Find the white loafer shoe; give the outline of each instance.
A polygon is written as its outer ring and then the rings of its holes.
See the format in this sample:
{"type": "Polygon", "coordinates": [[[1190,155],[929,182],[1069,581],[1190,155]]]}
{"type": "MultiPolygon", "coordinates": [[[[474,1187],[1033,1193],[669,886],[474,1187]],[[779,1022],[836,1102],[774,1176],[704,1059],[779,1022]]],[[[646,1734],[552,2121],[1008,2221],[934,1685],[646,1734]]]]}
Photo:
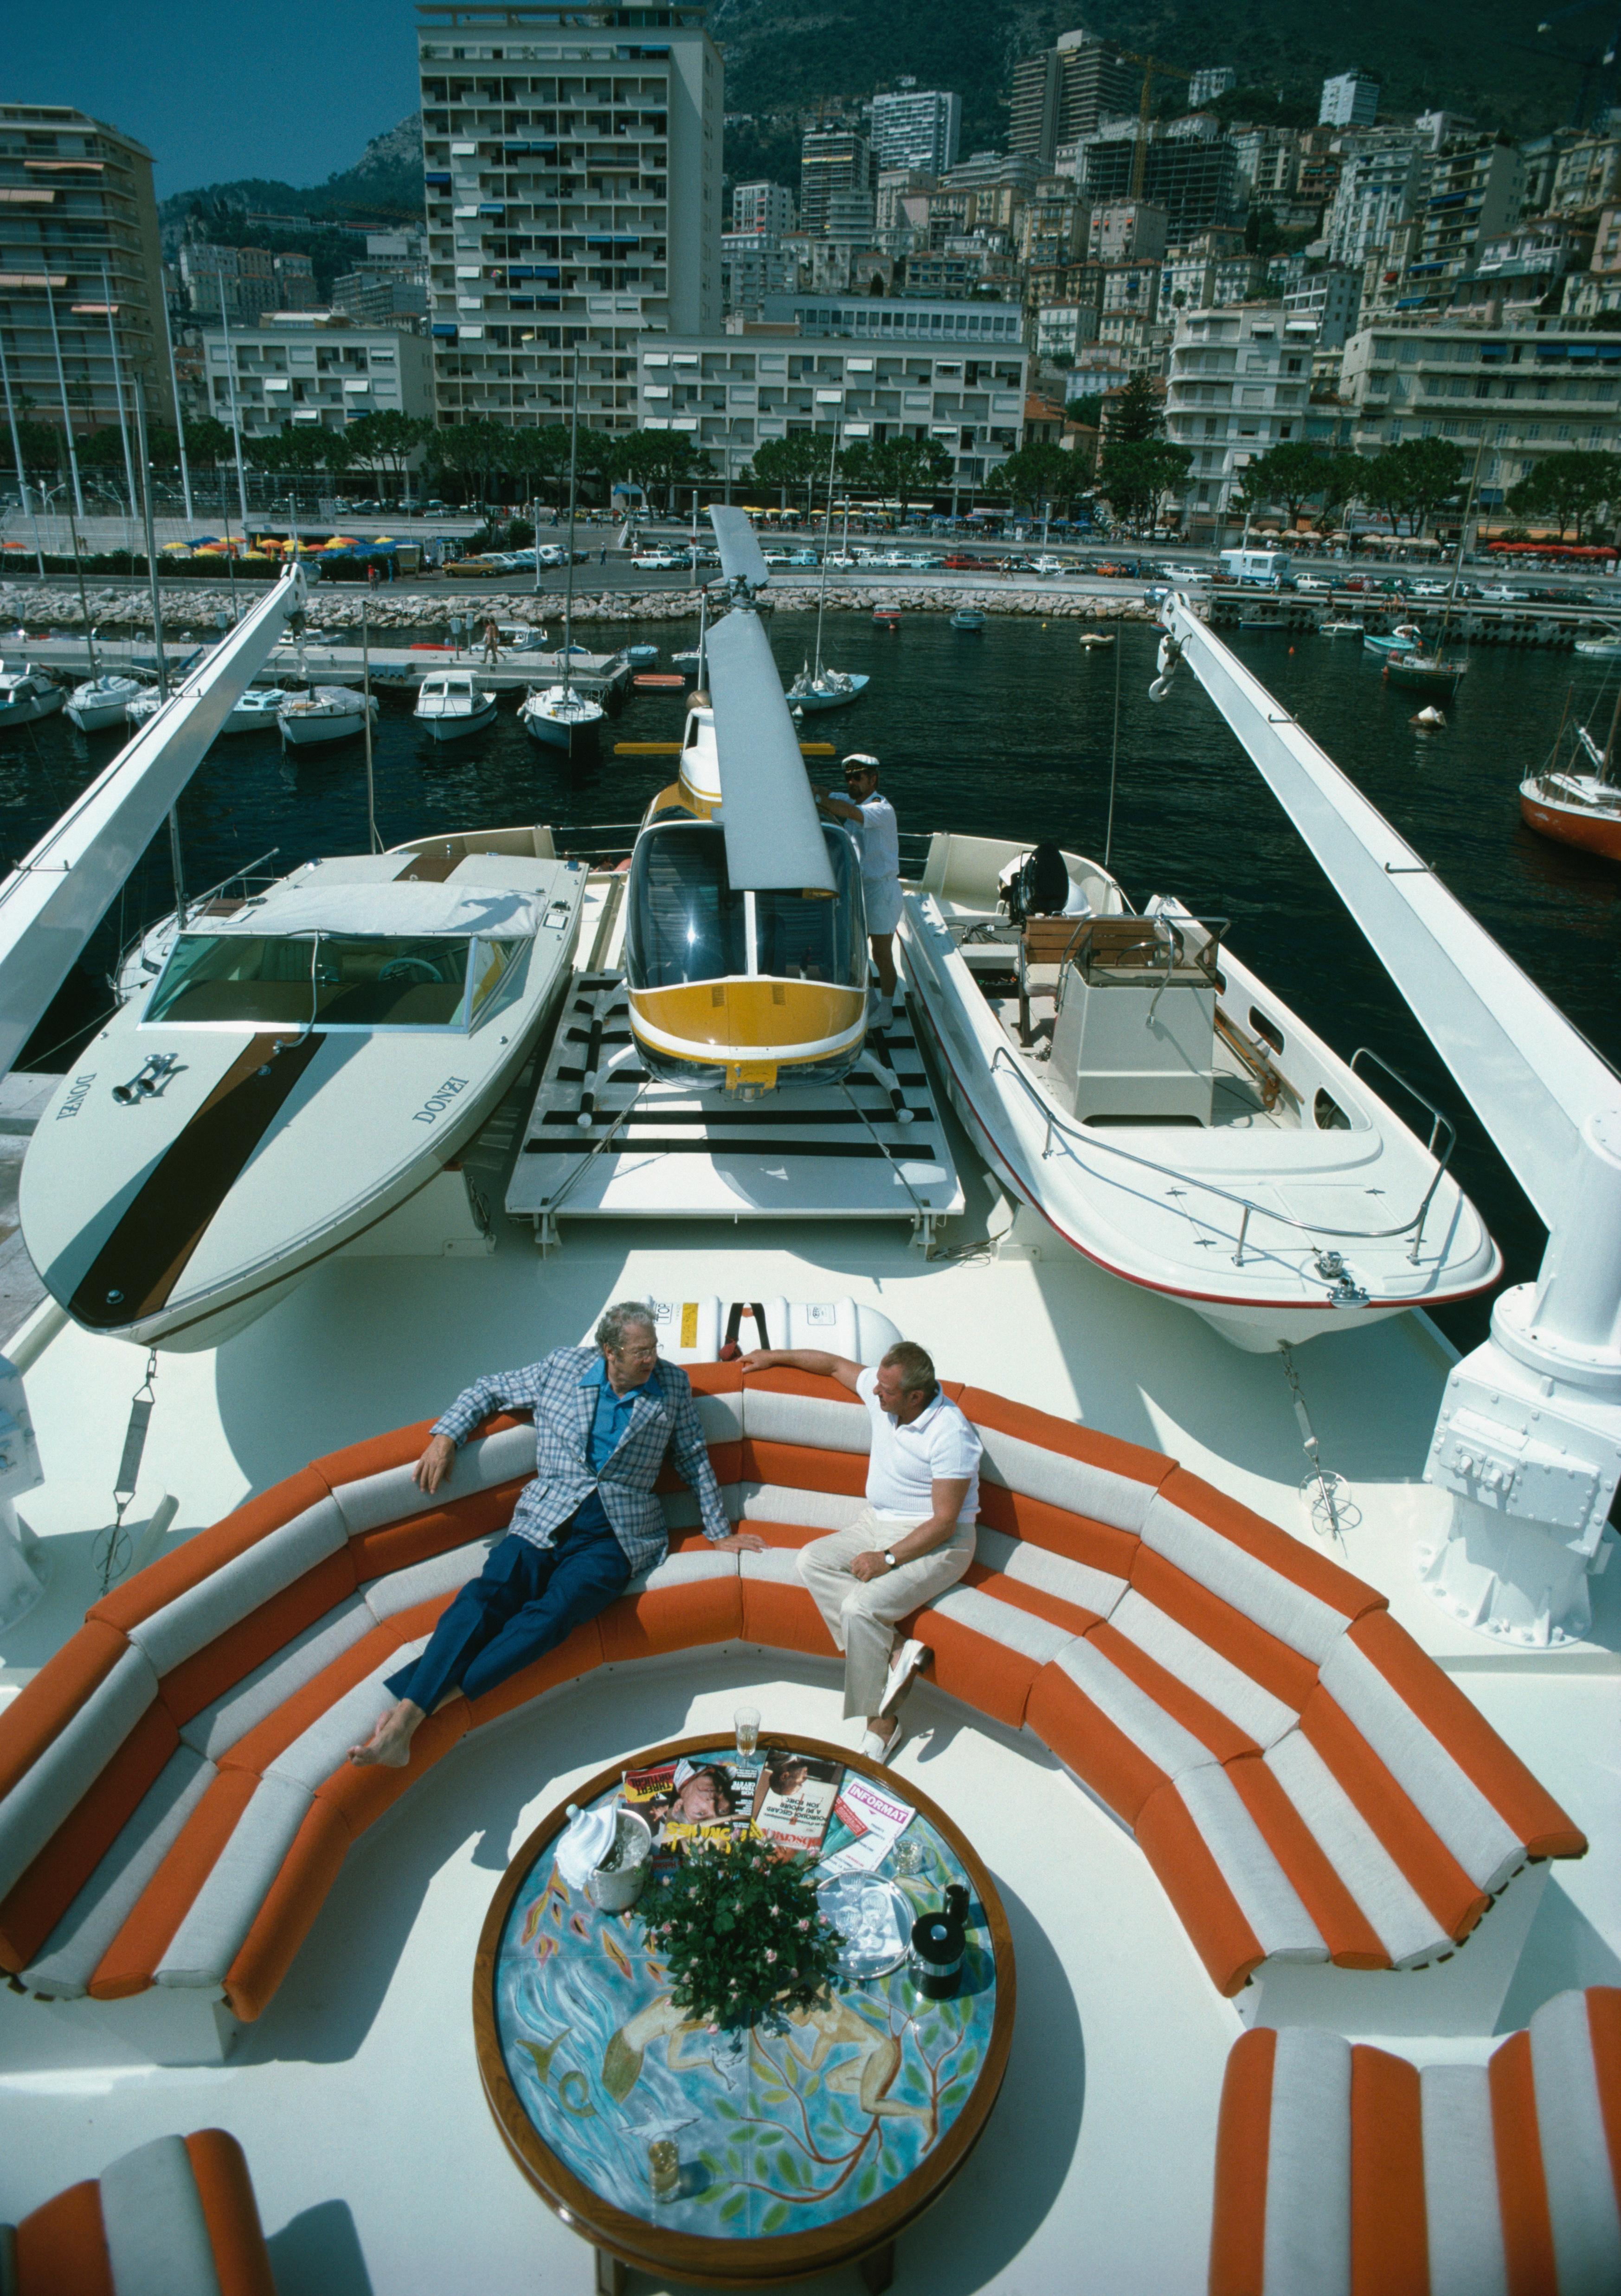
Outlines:
{"type": "Polygon", "coordinates": [[[931,1653],[927,1645],[916,1639],[908,1639],[895,1653],[891,1661],[883,1698],[878,1710],[882,1715],[892,1712],[915,1675],[928,1662],[931,1653]]]}

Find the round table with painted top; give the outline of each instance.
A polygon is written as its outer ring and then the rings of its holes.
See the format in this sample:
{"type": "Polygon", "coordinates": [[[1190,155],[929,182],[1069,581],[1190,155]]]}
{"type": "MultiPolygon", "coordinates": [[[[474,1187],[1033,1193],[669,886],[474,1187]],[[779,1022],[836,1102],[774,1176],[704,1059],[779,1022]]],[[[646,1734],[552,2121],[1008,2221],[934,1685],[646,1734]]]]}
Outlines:
{"type": "MultiPolygon", "coordinates": [[[[486,2097],[514,2157],[561,2219],[596,2247],[598,2289],[620,2289],[626,2267],[720,2286],[760,2285],[857,2262],[869,2290],[888,2286],[896,2236],[939,2196],[980,2136],[1002,2083],[1014,2021],[1016,1971],[1008,1925],[993,1883],[958,1827],[908,1780],[829,1743],[795,1737],[774,1742],[841,1763],[913,1810],[912,1820],[876,1873],[895,1882],[917,1913],[939,1906],[948,1885],[966,1886],[971,1902],[960,1989],[944,2002],[923,1998],[904,1964],[884,1977],[839,1985],[824,2005],[736,2033],[713,2029],[677,2009],[646,1922],[657,1912],[657,1877],[629,1912],[602,1913],[555,1874],[553,1855],[567,1808],[554,1809],[523,1846],[502,1879],[484,1924],[474,1969],[475,2036],[486,2097]],[[680,2177],[673,2197],[654,2200],[648,2147],[662,2136],[674,2140],[680,2177]]],[[[623,1771],[671,1759],[733,1762],[732,1748],[697,1735],[628,1757],[570,1797],[584,1808],[617,1798],[623,1771]]]]}

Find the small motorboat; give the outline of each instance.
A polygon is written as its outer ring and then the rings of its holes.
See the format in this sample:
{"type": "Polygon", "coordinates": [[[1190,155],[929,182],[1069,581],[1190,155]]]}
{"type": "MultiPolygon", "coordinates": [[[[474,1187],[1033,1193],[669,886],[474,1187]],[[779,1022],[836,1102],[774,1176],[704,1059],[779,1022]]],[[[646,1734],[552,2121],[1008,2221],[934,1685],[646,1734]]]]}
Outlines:
{"type": "MultiPolygon", "coordinates": [[[[216,739],[277,728],[281,706],[296,697],[280,687],[254,687],[247,689],[229,711],[216,739]]],[[[134,728],[144,725],[162,705],[162,698],[155,687],[148,687],[138,693],[127,707],[127,722],[134,728]]]]}
{"type": "MultiPolygon", "coordinates": [[[[434,1181],[481,1128],[529,1058],[567,985],[588,872],[580,862],[555,859],[546,826],[431,838],[391,853],[313,861],[258,891],[192,904],[174,923],[154,980],[125,1001],[97,1037],[93,1090],[62,1080],[76,1120],[40,1127],[25,1161],[19,1211],[29,1250],[54,1298],[86,1329],[181,1351],[210,1347],[262,1315],[315,1267],[434,1181]]],[[[470,1237],[479,1224],[457,1206],[470,1237]]]]}
{"type": "Polygon", "coordinates": [[[600,702],[573,689],[566,683],[530,691],[517,714],[528,735],[545,745],[561,751],[572,760],[588,759],[596,756],[606,712],[600,702]]]}
{"type": "Polygon", "coordinates": [[[276,713],[284,744],[300,748],[327,747],[353,738],[364,731],[368,709],[374,720],[380,709],[376,699],[351,687],[317,685],[306,694],[285,697],[276,713]]]}
{"type": "Polygon", "coordinates": [[[1362,645],[1365,653],[1384,662],[1394,654],[1416,652],[1421,648],[1422,634],[1415,624],[1410,622],[1398,625],[1390,633],[1372,633],[1363,630],[1362,645]]]}
{"type": "Polygon", "coordinates": [[[1322,622],[1318,627],[1318,634],[1326,638],[1353,637],[1361,638],[1366,636],[1365,626],[1360,621],[1350,619],[1334,619],[1322,622]]]}
{"type": "Polygon", "coordinates": [[[786,698],[791,707],[809,712],[824,711],[849,704],[857,699],[870,682],[868,674],[843,672],[825,666],[814,671],[806,664],[788,689],[786,698]]]}
{"type": "Polygon", "coordinates": [[[64,706],[65,695],[46,671],[31,663],[18,669],[0,669],[0,727],[10,727],[33,722],[57,712],[64,706]]]}
{"type": "Polygon", "coordinates": [[[950,617],[950,627],[961,631],[980,632],[985,628],[987,618],[983,611],[978,609],[965,606],[958,608],[950,617]]]}
{"type": "Polygon", "coordinates": [[[672,667],[681,672],[684,679],[696,678],[699,675],[703,658],[702,648],[695,647],[673,652],[671,657],[672,667]]]}
{"type": "Polygon", "coordinates": [[[893,630],[899,630],[901,624],[901,613],[898,608],[879,606],[873,610],[871,619],[875,626],[893,630]]]}
{"type": "Polygon", "coordinates": [[[1085,650],[1102,650],[1113,647],[1116,642],[1115,634],[1092,631],[1080,634],[1077,643],[1085,650]]]}
{"type": "Polygon", "coordinates": [[[1575,652],[1589,658],[1602,660],[1621,660],[1621,634],[1600,637],[1576,640],[1575,652]]]}
{"type": "Polygon", "coordinates": [[[105,671],[75,686],[64,703],[67,716],[81,733],[87,734],[127,726],[128,705],[144,692],[143,680],[128,676],[105,671]]]}
{"type": "Polygon", "coordinates": [[[638,644],[623,649],[625,660],[636,664],[644,664],[656,660],[658,657],[658,646],[649,644],[638,644]]]}
{"type": "Polygon", "coordinates": [[[995,1177],[1074,1249],[1125,1281],[1182,1301],[1237,1347],[1256,1353],[1475,1293],[1496,1282],[1502,1259],[1480,1216],[1448,1170],[1452,1130],[1436,1112],[1434,1154],[1372,1087],[1367,1052],[1346,1063],[1231,954],[1221,920],[1200,920],[1164,896],[1135,915],[1113,875],[1080,854],[937,832],[920,882],[905,888],[901,931],[912,1008],[930,1035],[953,1101],[995,1177]],[[1039,914],[1018,897],[1044,857],[1054,881],[1039,914]]]}
{"type": "Polygon", "coordinates": [[[487,726],[497,715],[497,694],[469,669],[432,672],[422,680],[413,713],[419,727],[439,742],[461,739],[487,726]]]}

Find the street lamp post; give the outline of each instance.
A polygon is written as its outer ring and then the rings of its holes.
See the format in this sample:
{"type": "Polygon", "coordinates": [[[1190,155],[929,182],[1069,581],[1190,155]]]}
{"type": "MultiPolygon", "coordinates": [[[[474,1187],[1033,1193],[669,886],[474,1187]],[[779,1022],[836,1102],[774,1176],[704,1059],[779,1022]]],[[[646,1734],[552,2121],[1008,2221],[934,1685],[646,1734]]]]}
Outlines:
{"type": "Polygon", "coordinates": [[[0,335],[0,381],[3,384],[21,507],[29,519],[33,535],[39,578],[43,583],[45,577],[42,547],[37,521],[30,504],[7,362],[5,358],[3,335],[0,335]]]}
{"type": "Polygon", "coordinates": [[[160,299],[172,398],[175,414],[179,461],[185,516],[189,524],[194,521],[189,468],[185,445],[185,426],[175,360],[171,324],[166,291],[160,299]]]}

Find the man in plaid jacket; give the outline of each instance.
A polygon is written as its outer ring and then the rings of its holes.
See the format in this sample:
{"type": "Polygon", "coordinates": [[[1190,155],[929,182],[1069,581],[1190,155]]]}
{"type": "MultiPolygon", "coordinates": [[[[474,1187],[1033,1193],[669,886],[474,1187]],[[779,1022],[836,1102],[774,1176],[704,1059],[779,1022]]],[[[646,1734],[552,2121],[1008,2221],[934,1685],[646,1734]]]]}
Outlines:
{"type": "Polygon", "coordinates": [[[380,1718],[369,1739],[350,1750],[355,1763],[405,1766],[416,1728],[448,1695],[480,1696],[543,1655],[664,1558],[668,1543],[663,1513],[653,1488],[667,1451],[698,1497],[704,1535],[716,1547],[762,1549],[760,1537],[730,1529],[686,1373],[658,1359],[655,1330],[645,1303],[627,1300],[608,1308],[596,1329],[597,1348],[559,1349],[534,1365],[476,1381],[436,1423],[413,1477],[424,1494],[435,1493],[452,1466],[457,1448],[487,1416],[502,1408],[533,1412],[538,1472],[520,1494],[509,1532],[493,1549],[480,1578],[465,1586],[445,1612],[421,1657],[385,1680],[395,1702],[380,1718]]]}

